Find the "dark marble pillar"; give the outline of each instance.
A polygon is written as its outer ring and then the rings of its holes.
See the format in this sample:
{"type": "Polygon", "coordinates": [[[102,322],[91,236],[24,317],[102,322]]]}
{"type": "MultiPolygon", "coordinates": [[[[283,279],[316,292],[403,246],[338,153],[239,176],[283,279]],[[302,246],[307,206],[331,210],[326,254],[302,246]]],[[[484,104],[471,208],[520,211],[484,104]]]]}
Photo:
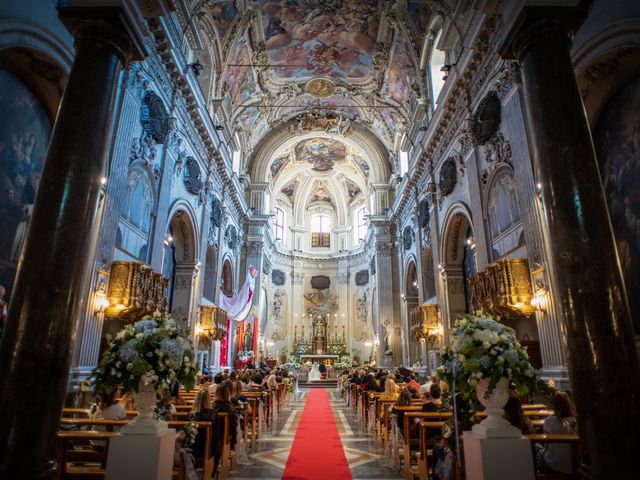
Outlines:
{"type": "Polygon", "coordinates": [[[516,57],[521,64],[524,102],[533,156],[534,177],[541,193],[543,216],[542,228],[548,250],[550,274],[554,281],[553,299],[560,305],[566,337],[570,379],[578,411],[579,429],[585,462],[584,475],[596,479],[636,479],[640,468],[640,456],[637,451],[640,428],[640,375],[629,309],[612,230],[588,123],[572,65],[570,53],[572,27],[581,14],[579,10],[525,9],[522,21],[512,34],[504,52],[516,57]]]}
{"type": "Polygon", "coordinates": [[[68,23],[74,34],[76,55],[55,124],[22,256],[19,263],[8,322],[0,346],[0,463],[0,478],[16,480],[52,478],[54,467],[54,440],[65,395],[72,343],[76,320],[86,299],[81,297],[83,280],[92,264],[89,254],[90,237],[95,222],[101,179],[106,173],[118,81],[123,65],[131,55],[133,48],[118,8],[66,8],[60,10],[60,17],[68,23]]]}

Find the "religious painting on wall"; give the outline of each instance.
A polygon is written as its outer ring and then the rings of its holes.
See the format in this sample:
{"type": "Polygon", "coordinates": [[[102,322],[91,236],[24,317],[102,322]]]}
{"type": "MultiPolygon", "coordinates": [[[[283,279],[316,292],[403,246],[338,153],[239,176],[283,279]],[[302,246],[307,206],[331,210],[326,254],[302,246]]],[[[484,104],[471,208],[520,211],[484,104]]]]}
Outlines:
{"type": "Polygon", "coordinates": [[[640,296],[636,294],[640,288],[640,77],[636,77],[619,90],[607,103],[596,123],[593,137],[612,223],[632,316],[635,333],[640,333],[640,296]]]}
{"type": "Polygon", "coordinates": [[[329,171],[333,168],[334,162],[344,161],[346,156],[346,150],[344,144],[335,140],[324,138],[314,138],[300,141],[295,148],[295,153],[297,161],[304,161],[313,164],[313,170],[320,172],[325,172],[329,171]]]}
{"type": "Polygon", "coordinates": [[[26,236],[28,223],[32,213],[36,193],[43,169],[51,132],[51,123],[39,99],[20,79],[6,70],[0,69],[0,108],[3,113],[0,119],[0,285],[5,286],[9,298],[17,265],[26,236]]]}
{"type": "Polygon", "coordinates": [[[373,50],[378,35],[380,11],[383,1],[377,0],[314,2],[293,2],[289,0],[267,0],[261,3],[260,10],[265,31],[265,45],[269,53],[276,76],[283,78],[300,78],[320,76],[361,78],[369,74],[373,61],[373,50]]]}
{"type": "Polygon", "coordinates": [[[408,103],[412,94],[413,85],[417,83],[417,76],[413,61],[405,40],[401,34],[398,34],[394,48],[393,55],[390,62],[390,66],[388,71],[387,82],[388,93],[393,99],[402,104],[408,103]]]}

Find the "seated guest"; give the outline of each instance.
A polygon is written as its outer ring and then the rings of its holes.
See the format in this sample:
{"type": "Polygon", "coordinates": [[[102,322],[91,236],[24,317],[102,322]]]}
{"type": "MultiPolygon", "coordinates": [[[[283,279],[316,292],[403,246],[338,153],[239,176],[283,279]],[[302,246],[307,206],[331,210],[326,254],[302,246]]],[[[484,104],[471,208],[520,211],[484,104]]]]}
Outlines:
{"type": "MultiPolygon", "coordinates": [[[[558,391],[554,394],[551,405],[555,413],[545,419],[543,429],[545,434],[572,434],[577,432],[577,425],[575,407],[569,395],[566,392],[558,391]]],[[[568,474],[572,474],[572,449],[571,445],[559,443],[552,443],[547,445],[546,449],[538,444],[536,447],[536,464],[539,471],[545,474],[552,474],[557,473],[568,474]]]]}
{"type": "Polygon", "coordinates": [[[94,419],[117,420],[122,420],[126,418],[125,408],[116,398],[119,392],[117,387],[113,392],[99,395],[97,404],[93,405],[90,410],[90,417],[94,419]]]}
{"type": "Polygon", "coordinates": [[[238,407],[240,411],[246,415],[251,415],[251,406],[249,402],[247,397],[243,393],[243,387],[241,381],[236,381],[232,383],[232,403],[238,407]]]}
{"type": "MultiPolygon", "coordinates": [[[[231,449],[235,448],[237,437],[237,421],[236,408],[231,401],[232,386],[230,380],[225,380],[217,387],[216,392],[215,400],[212,405],[213,414],[228,413],[228,419],[229,433],[231,449]]],[[[215,461],[214,470],[215,472],[220,461],[223,448],[224,425],[223,422],[214,421],[214,463],[215,461]]]]}
{"type": "Polygon", "coordinates": [[[209,383],[209,389],[211,397],[214,397],[217,388],[224,380],[224,376],[225,375],[220,372],[215,375],[213,379],[213,383],[209,383]]]}
{"type": "MultiPolygon", "coordinates": [[[[405,388],[406,389],[402,389],[398,397],[394,406],[412,406],[412,399],[409,390],[405,388]]],[[[396,421],[398,426],[402,429],[403,422],[404,412],[399,410],[396,414],[396,421]]]]}
{"type": "Polygon", "coordinates": [[[416,381],[416,377],[415,373],[411,373],[407,382],[407,386],[412,386],[417,389],[421,388],[420,387],[420,384],[416,381]]]}
{"type": "Polygon", "coordinates": [[[370,375],[367,375],[366,380],[364,384],[364,389],[368,391],[378,391],[378,386],[375,380],[375,378],[372,374],[368,374],[370,375]]]}
{"type": "Polygon", "coordinates": [[[424,400],[425,400],[422,406],[422,412],[439,412],[447,409],[443,405],[441,399],[441,390],[439,386],[435,383],[431,385],[430,390],[428,397],[425,394],[424,400]]]}
{"type": "Polygon", "coordinates": [[[511,425],[519,429],[524,434],[531,434],[535,433],[535,429],[532,424],[529,418],[524,414],[520,400],[516,397],[510,396],[504,408],[504,417],[509,421],[511,425]]]}
{"type": "Polygon", "coordinates": [[[410,394],[412,399],[417,399],[421,398],[419,396],[418,389],[410,385],[406,387],[406,388],[410,394]]]}
{"type": "Polygon", "coordinates": [[[385,382],[385,387],[384,391],[381,395],[381,399],[386,400],[396,400],[399,394],[398,391],[399,389],[396,384],[394,378],[388,378],[385,382]]]}
{"type": "Polygon", "coordinates": [[[419,393],[422,394],[429,393],[432,382],[433,384],[431,377],[427,376],[425,380],[425,383],[420,386],[419,389],[419,393]]]}

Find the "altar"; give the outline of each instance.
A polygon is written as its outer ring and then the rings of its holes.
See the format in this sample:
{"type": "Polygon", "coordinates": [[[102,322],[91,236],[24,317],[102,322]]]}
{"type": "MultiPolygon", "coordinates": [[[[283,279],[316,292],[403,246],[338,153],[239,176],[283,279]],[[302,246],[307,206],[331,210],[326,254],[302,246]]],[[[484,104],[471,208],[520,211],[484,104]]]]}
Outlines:
{"type": "Polygon", "coordinates": [[[319,363],[324,362],[325,365],[329,366],[339,362],[339,355],[331,354],[300,354],[300,363],[305,363],[306,361],[317,362],[319,363]]]}

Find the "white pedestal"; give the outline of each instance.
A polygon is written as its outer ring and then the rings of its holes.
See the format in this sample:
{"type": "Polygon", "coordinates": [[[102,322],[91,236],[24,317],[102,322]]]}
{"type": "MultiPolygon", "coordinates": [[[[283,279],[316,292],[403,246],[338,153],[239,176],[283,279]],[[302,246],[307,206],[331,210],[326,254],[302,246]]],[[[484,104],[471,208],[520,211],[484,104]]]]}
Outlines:
{"type": "Polygon", "coordinates": [[[175,429],[169,429],[158,435],[118,435],[110,439],[105,480],[171,480],[172,475],[176,433],[175,429]]]}
{"type": "Polygon", "coordinates": [[[464,431],[463,436],[466,473],[467,480],[534,480],[535,476],[530,442],[526,437],[514,438],[484,438],[471,431],[464,431]]]}

